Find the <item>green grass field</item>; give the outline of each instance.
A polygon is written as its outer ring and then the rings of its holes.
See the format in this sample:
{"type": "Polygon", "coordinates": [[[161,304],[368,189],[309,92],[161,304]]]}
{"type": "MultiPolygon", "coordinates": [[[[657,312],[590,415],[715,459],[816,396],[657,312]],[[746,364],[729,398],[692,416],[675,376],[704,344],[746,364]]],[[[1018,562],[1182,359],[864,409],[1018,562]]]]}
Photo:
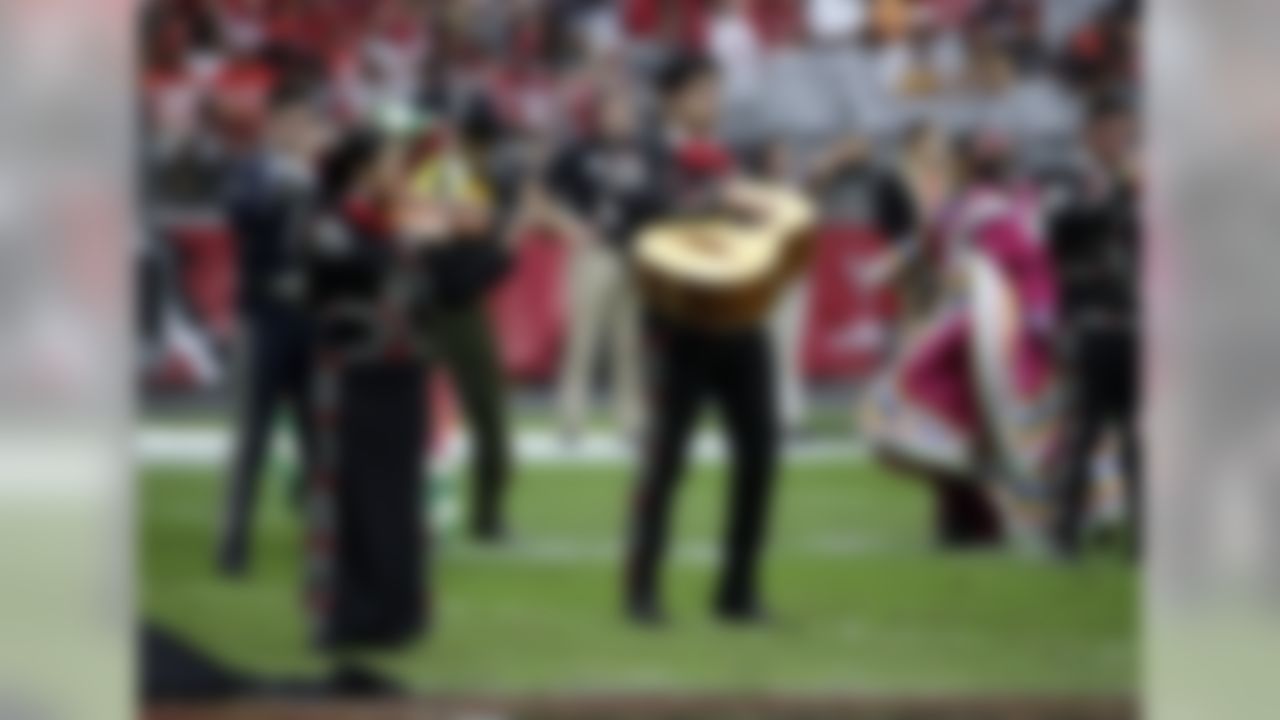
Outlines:
{"type": "MultiPolygon", "coordinates": [[[[718,552],[723,473],[708,464],[686,478],[668,577],[670,627],[657,631],[636,630],[621,621],[617,588],[628,474],[623,466],[539,465],[523,469],[512,494],[516,539],[506,549],[482,549],[459,537],[444,540],[436,575],[438,625],[433,637],[408,653],[377,663],[416,690],[460,693],[659,691],[674,693],[773,691],[788,693],[897,694],[1128,695],[1137,678],[1137,574],[1124,560],[1105,552],[1076,567],[1061,567],[996,553],[947,556],[930,547],[924,493],[861,459],[792,463],[781,480],[768,571],[769,597],[778,622],[764,629],[728,629],[710,620],[708,606],[718,552]]],[[[219,476],[214,467],[149,465],[143,471],[140,488],[141,598],[145,614],[240,667],[277,674],[320,673],[325,663],[307,648],[300,601],[300,531],[283,486],[284,468],[277,467],[259,522],[259,552],[252,576],[238,583],[221,580],[211,571],[219,476]]]]}

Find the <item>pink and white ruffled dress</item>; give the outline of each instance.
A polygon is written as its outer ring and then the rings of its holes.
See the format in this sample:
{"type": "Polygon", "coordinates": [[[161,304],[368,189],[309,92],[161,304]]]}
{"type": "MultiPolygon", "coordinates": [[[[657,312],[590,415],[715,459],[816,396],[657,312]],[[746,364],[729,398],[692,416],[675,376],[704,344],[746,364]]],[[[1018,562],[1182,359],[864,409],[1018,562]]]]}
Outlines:
{"type": "Polygon", "coordinates": [[[1056,374],[1050,334],[1057,311],[1057,288],[1053,268],[1039,228],[1039,207],[1033,195],[994,187],[976,187],[952,202],[938,223],[936,254],[944,280],[943,295],[931,316],[907,344],[897,361],[872,389],[863,412],[863,429],[873,444],[899,458],[928,469],[967,474],[981,470],[982,452],[996,450],[1012,463],[1035,464],[1047,444],[1038,439],[1056,374]]]}

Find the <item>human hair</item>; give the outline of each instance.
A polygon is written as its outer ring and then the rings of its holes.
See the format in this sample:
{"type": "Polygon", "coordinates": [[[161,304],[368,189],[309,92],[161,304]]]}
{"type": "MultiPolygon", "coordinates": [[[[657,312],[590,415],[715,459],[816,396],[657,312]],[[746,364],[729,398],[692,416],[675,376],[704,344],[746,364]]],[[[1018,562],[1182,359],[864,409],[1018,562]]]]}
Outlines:
{"type": "Polygon", "coordinates": [[[671,57],[659,68],[656,80],[658,91],[664,102],[669,102],[680,96],[685,90],[697,83],[717,76],[717,69],[714,62],[702,53],[681,52],[671,57]]]}
{"type": "Polygon", "coordinates": [[[320,187],[321,203],[332,207],[340,204],[354,188],[359,179],[377,158],[386,142],[386,137],[371,128],[361,127],[347,133],[323,158],[320,164],[320,187]]]}

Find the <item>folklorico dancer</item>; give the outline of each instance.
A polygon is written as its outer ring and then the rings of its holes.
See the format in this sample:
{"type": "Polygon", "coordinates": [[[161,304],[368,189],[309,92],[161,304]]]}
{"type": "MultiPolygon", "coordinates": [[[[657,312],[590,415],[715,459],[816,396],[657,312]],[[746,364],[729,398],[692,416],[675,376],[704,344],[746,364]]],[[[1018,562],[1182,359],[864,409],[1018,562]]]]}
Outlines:
{"type": "Polygon", "coordinates": [[[862,407],[862,426],[883,459],[927,477],[935,489],[941,543],[951,548],[996,543],[1012,531],[1027,531],[1045,519],[1029,515],[1025,500],[1043,501],[1039,484],[1053,445],[1057,377],[1052,336],[1057,310],[1056,277],[1041,234],[1038,198],[1006,178],[1007,147],[998,138],[977,136],[962,147],[963,186],[941,213],[926,246],[941,275],[941,288],[932,311],[908,341],[890,370],[874,385],[862,407]]]}

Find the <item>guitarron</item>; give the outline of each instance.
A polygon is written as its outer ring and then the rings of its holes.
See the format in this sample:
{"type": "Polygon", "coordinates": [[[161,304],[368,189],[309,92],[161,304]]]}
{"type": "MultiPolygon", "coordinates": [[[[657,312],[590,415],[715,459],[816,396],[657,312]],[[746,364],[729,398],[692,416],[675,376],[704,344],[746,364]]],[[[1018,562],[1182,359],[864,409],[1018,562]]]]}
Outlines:
{"type": "Polygon", "coordinates": [[[685,325],[709,331],[726,332],[747,328],[762,321],[784,289],[806,266],[812,249],[816,212],[811,203],[799,193],[782,187],[737,180],[728,194],[734,199],[732,211],[662,221],[645,228],[636,242],[635,261],[641,292],[659,313],[685,325]]]}

